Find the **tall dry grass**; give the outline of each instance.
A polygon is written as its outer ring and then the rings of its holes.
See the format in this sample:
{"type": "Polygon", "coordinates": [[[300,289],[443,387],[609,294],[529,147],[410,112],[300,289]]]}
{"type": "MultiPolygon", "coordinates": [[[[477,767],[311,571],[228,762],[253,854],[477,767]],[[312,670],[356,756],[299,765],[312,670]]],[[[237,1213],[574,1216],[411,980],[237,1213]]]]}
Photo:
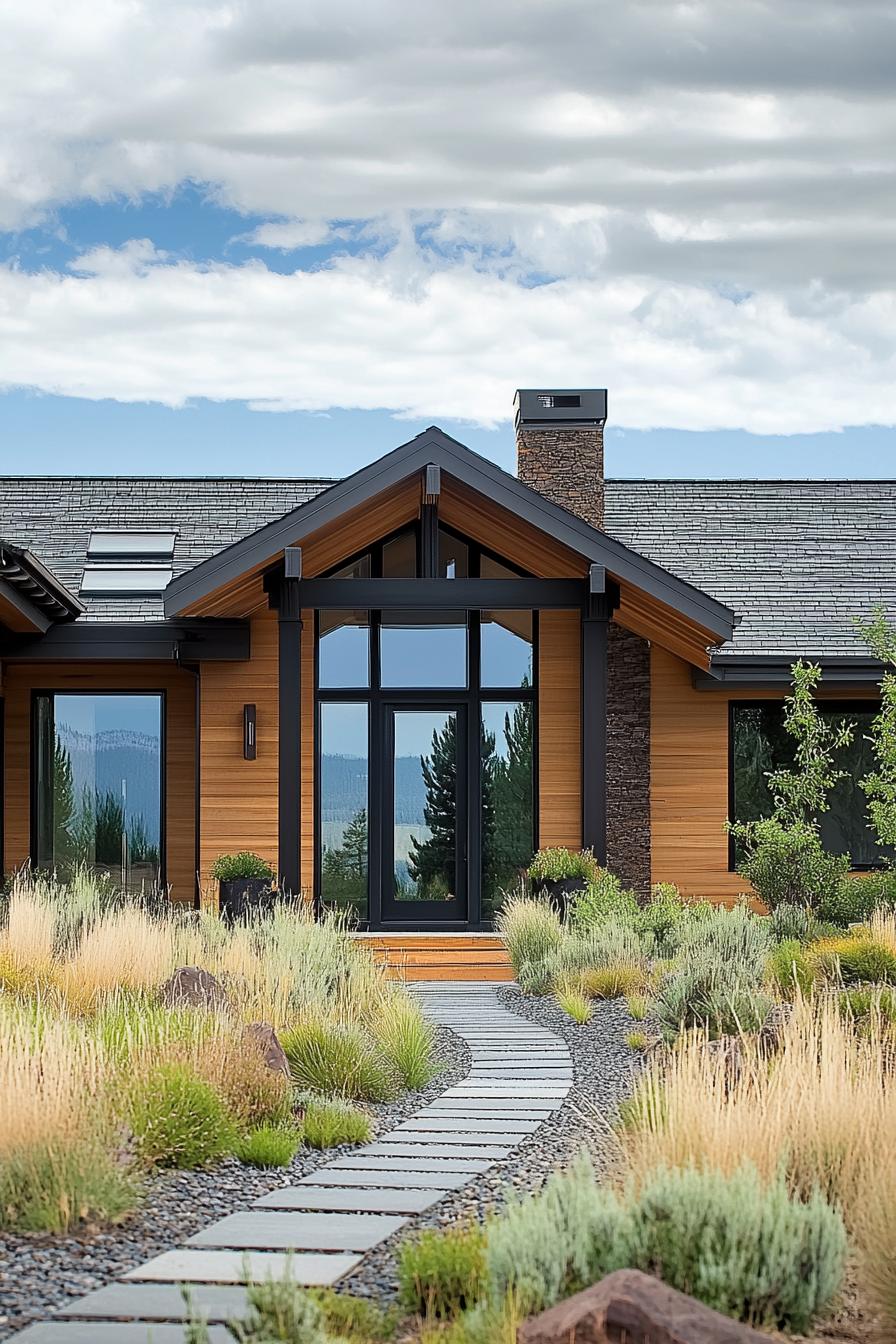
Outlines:
{"type": "Polygon", "coordinates": [[[784,1032],[780,1050],[769,1063],[753,1038],[744,1038],[739,1068],[732,1072],[730,1059],[707,1050],[705,1040],[690,1036],[644,1079],[627,1110],[621,1138],[625,1163],[634,1178],[656,1166],[714,1168],[730,1174],[748,1160],[768,1180],[782,1168],[792,1189],[807,1196],[816,1187],[841,1207],[849,1227],[856,1226],[880,1177],[882,1157],[896,1152],[896,1088],[891,1047],[881,1035],[857,1033],[830,997],[810,1002],[798,1000],[784,1032]]]}

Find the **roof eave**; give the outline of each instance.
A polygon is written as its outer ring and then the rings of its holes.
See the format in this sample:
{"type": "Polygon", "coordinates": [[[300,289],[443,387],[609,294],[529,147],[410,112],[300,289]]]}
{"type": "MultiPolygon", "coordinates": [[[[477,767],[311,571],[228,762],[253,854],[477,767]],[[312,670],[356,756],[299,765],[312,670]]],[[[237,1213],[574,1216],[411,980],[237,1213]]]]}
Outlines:
{"type": "Polygon", "coordinates": [[[591,562],[602,563],[615,579],[642,589],[706,629],[718,644],[731,639],[739,619],[728,607],[548,499],[433,426],[384,457],[353,474],[258,531],[228,547],[170,582],[163,597],[166,618],[175,618],[230,581],[273,560],[287,545],[300,543],[303,538],[434,461],[461,481],[479,490],[591,562]]]}

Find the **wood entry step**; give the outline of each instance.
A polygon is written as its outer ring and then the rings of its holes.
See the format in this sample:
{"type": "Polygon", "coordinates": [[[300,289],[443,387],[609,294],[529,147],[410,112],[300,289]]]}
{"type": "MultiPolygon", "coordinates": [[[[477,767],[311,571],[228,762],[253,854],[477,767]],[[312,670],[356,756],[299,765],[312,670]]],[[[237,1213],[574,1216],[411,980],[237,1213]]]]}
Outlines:
{"type": "Polygon", "coordinates": [[[479,980],[506,982],[513,980],[513,974],[502,939],[498,935],[473,933],[393,933],[359,934],[359,940],[369,947],[376,962],[386,968],[390,978],[408,980],[479,980]]]}

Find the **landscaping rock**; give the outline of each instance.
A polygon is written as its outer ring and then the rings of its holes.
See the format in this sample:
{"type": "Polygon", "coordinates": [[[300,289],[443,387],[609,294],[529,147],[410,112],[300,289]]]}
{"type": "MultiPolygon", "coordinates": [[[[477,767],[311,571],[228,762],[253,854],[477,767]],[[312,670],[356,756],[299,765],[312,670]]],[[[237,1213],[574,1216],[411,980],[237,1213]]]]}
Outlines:
{"type": "Polygon", "coordinates": [[[212,1010],[219,1010],[227,1007],[227,999],[224,989],[214,975],[200,967],[186,966],[177,969],[161,987],[160,995],[163,1005],[170,1008],[191,1007],[202,1007],[212,1010]]]}
{"type": "Polygon", "coordinates": [[[624,1340],[626,1344],[768,1344],[768,1337],[723,1315],[647,1274],[634,1270],[618,1270],[598,1283],[524,1323],[518,1333],[518,1344],[618,1344],[624,1340]]]}
{"type": "Polygon", "coordinates": [[[244,1041],[258,1050],[270,1070],[290,1076],[289,1062],[272,1026],[263,1022],[255,1022],[245,1026],[242,1033],[244,1041]]]}

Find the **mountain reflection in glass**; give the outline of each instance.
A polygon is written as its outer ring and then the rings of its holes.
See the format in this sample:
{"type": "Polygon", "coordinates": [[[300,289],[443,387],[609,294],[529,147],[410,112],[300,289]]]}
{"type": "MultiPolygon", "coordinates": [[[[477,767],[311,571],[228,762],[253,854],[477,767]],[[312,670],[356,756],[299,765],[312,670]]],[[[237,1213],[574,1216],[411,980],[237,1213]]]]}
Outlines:
{"type": "Polygon", "coordinates": [[[368,917],[368,708],[365,702],[333,702],[320,705],[320,807],[321,853],[320,893],[323,905],[328,909],[349,912],[362,921],[368,917]]]}
{"type": "Polygon", "coordinates": [[[411,902],[451,901],[455,898],[457,874],[458,767],[457,714],[454,710],[399,710],[394,715],[394,812],[393,825],[394,891],[396,900],[411,902]]]}
{"type": "Polygon", "coordinates": [[[161,879],[162,699],[159,694],[57,694],[38,697],[36,707],[36,778],[37,866],[54,869],[63,878],[83,865],[134,892],[156,889],[161,879]]]}

